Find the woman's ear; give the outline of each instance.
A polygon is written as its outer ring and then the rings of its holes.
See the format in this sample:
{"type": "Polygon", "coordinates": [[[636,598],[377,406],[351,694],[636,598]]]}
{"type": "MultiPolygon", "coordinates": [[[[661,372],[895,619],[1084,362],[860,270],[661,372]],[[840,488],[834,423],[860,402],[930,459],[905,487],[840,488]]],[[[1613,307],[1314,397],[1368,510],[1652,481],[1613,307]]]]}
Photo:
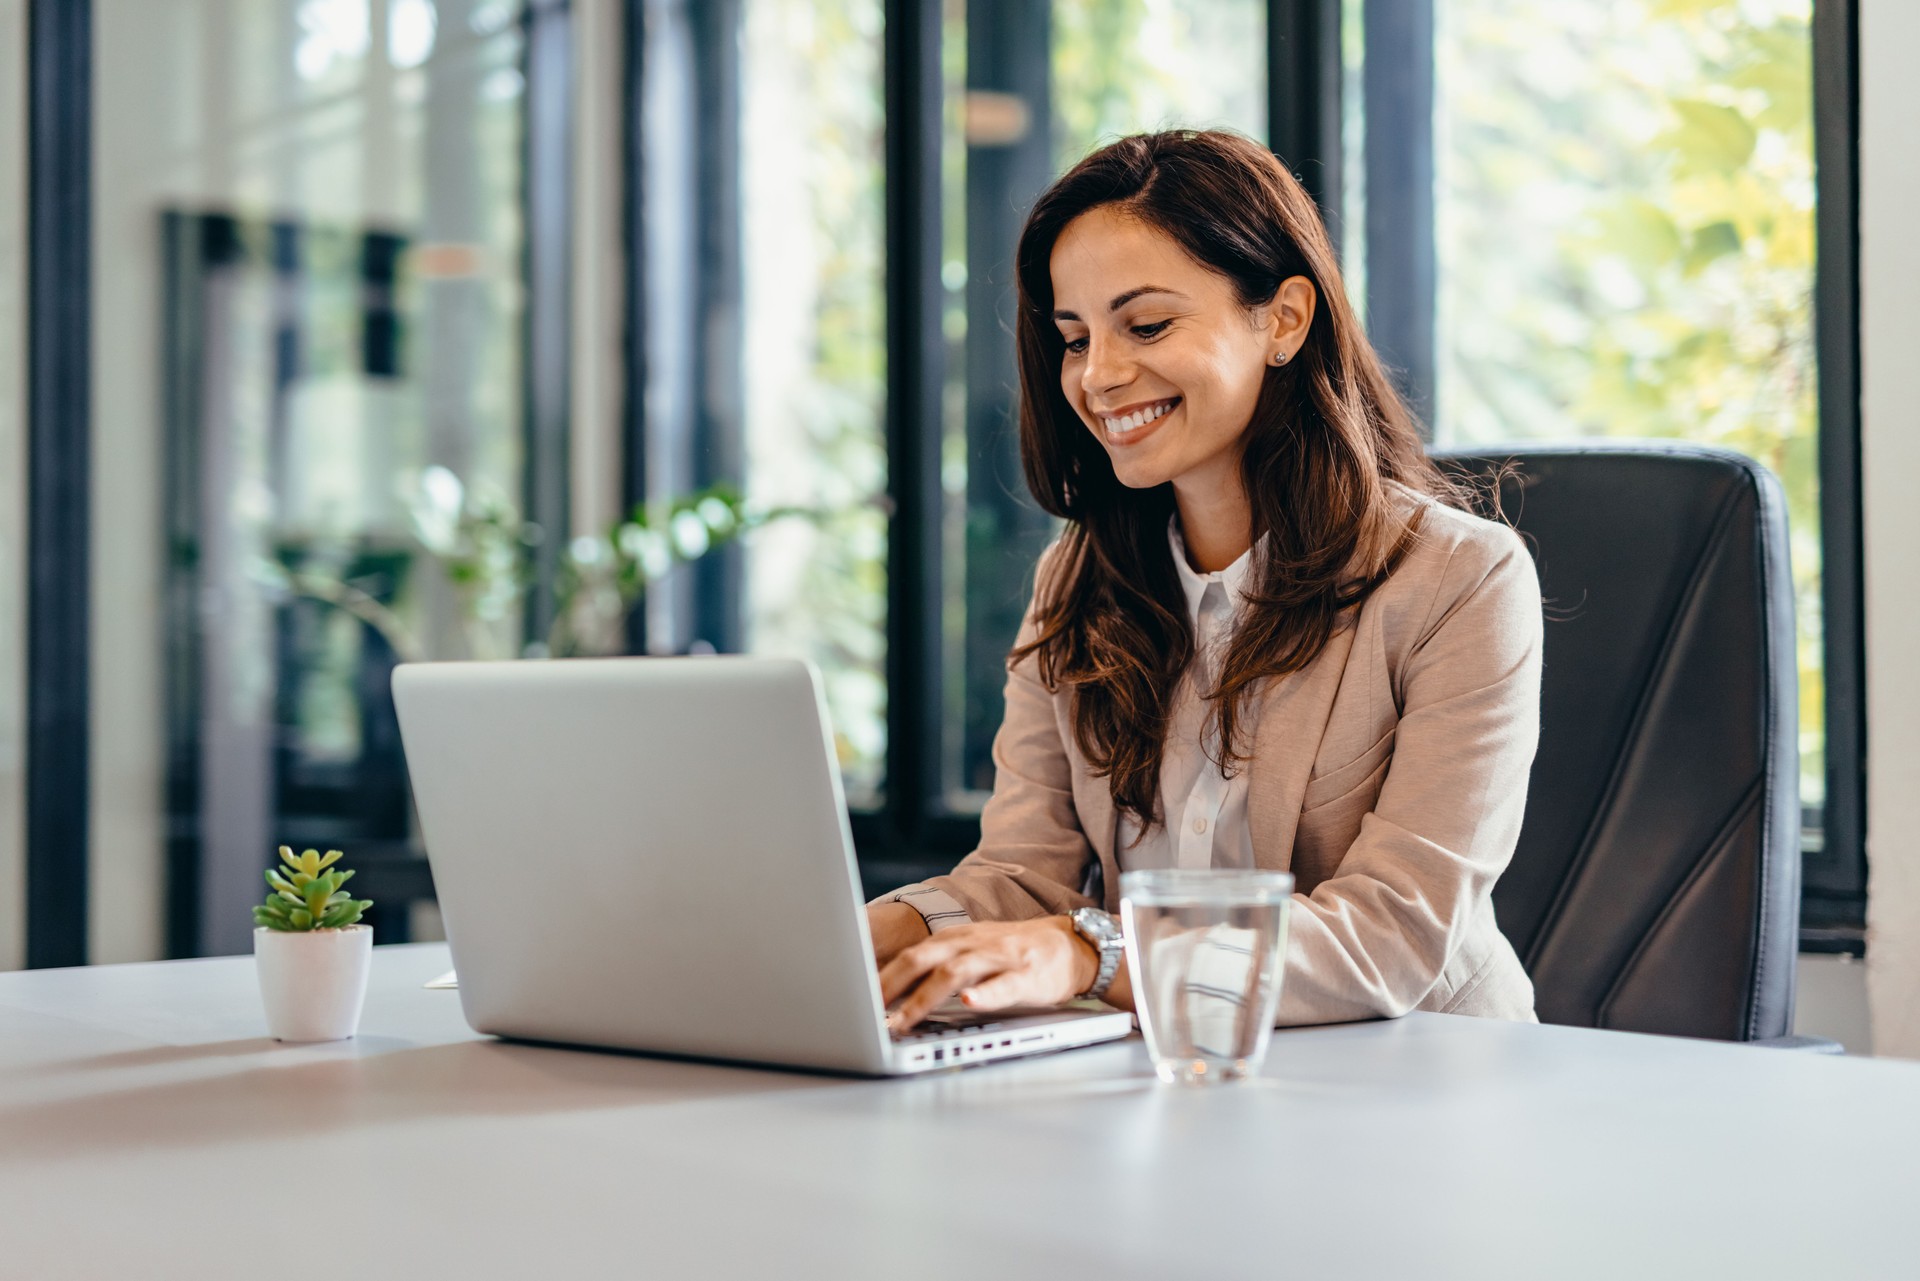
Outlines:
{"type": "Polygon", "coordinates": [[[1306,276],[1296,275],[1282,281],[1265,307],[1265,317],[1270,346],[1268,363],[1285,363],[1274,359],[1278,355],[1290,361],[1306,340],[1317,304],[1317,289],[1306,276]]]}

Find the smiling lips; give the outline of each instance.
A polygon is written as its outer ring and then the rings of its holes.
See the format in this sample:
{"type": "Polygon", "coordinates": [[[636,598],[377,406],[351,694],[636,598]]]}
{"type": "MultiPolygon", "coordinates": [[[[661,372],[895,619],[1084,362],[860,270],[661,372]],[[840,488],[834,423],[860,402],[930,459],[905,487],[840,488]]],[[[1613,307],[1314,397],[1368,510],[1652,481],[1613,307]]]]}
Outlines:
{"type": "Polygon", "coordinates": [[[1135,443],[1143,438],[1181,402],[1179,397],[1144,404],[1126,414],[1114,416],[1098,415],[1104,427],[1107,443],[1114,445],[1126,445],[1135,443]]]}

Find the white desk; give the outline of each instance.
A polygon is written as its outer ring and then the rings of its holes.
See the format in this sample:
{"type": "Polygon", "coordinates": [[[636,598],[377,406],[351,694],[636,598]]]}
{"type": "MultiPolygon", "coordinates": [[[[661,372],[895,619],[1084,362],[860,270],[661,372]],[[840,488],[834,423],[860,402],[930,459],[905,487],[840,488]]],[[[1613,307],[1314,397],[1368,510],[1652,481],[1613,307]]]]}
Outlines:
{"type": "Polygon", "coordinates": [[[1265,1079],[1212,1093],[1156,1088],[1136,1042],[907,1081],[859,1081],[509,1045],[474,1038],[452,994],[419,987],[449,965],[442,946],[379,949],[361,1037],[332,1047],[284,1047],[264,1039],[251,958],[0,975],[0,1278],[724,1277],[1053,1278],[1285,1276],[1353,1278],[1920,1278],[1920,1065],[1429,1015],[1276,1035],[1265,1079]]]}

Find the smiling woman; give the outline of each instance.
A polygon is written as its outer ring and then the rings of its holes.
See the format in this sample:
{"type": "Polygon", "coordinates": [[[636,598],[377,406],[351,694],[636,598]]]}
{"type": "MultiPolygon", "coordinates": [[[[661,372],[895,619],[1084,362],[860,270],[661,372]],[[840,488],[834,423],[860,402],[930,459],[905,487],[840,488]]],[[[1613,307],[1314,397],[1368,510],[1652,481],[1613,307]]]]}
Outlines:
{"type": "Polygon", "coordinates": [[[1156,867],[1288,869],[1297,882],[1279,1023],[1392,1016],[1417,1008],[1531,1020],[1532,986],[1494,920],[1489,890],[1514,851],[1537,734],[1541,603],[1535,568],[1510,528],[1478,517],[1426,458],[1411,417],[1359,329],[1313,201],[1265,148],[1235,133],[1180,131],[1125,138],[1090,155],[1041,196],[1027,222],[1017,254],[1022,463],[1035,500],[1067,528],[1041,560],[1035,595],[1010,658],[994,792],[983,813],[981,846],[950,874],[888,894],[870,910],[883,991],[906,1027],[955,994],[980,1009],[1097,996],[1124,1007],[1132,1000],[1124,970],[1102,985],[1096,960],[1122,870],[1156,867]]]}

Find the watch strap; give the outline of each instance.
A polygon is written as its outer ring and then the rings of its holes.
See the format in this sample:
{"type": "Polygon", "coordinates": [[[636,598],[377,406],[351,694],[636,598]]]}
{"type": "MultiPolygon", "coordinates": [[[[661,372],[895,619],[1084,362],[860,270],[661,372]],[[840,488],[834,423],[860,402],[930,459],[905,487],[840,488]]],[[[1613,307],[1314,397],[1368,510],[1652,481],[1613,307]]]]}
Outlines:
{"type": "Polygon", "coordinates": [[[1094,946],[1098,957],[1098,969],[1092,984],[1077,997],[1102,999],[1110,987],[1124,956],[1124,938],[1110,914],[1096,908],[1082,907],[1072,912],[1069,918],[1076,932],[1094,946]]]}

